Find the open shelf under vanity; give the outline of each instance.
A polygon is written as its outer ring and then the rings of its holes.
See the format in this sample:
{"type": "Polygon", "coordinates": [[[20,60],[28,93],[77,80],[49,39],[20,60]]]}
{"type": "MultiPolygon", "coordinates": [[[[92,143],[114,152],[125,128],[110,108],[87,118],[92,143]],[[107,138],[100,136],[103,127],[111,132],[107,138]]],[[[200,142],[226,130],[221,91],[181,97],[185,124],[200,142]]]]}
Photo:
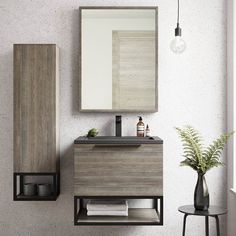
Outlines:
{"type": "Polygon", "coordinates": [[[116,196],[110,197],[84,197],[82,198],[75,195],[74,200],[74,225],[163,225],[163,196],[155,197],[146,196],[140,197],[121,196],[123,197],[116,196]],[[85,206],[83,201],[86,199],[96,199],[153,199],[153,208],[128,208],[128,216],[87,216],[87,210],[85,206]]]}

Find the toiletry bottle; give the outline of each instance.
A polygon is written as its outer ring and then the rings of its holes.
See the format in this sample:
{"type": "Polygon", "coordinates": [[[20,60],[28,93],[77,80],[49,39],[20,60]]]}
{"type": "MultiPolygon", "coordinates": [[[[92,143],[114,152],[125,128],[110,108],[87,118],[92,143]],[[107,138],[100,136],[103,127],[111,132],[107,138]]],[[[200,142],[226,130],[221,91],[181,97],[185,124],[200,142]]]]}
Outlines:
{"type": "Polygon", "coordinates": [[[147,123],[146,130],[146,137],[150,137],[150,130],[148,125],[147,123]]]}
{"type": "Polygon", "coordinates": [[[137,136],[140,137],[144,137],[144,134],[145,128],[144,124],[142,120],[142,119],[141,115],[139,118],[139,122],[137,124],[137,136]]]}

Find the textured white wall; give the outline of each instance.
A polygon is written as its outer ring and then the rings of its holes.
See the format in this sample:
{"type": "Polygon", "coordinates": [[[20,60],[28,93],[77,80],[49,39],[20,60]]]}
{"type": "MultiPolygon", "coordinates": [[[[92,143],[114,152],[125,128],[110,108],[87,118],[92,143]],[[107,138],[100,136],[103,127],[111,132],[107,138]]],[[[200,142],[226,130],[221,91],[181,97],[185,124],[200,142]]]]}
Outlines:
{"type": "MultiPolygon", "coordinates": [[[[182,225],[182,215],[176,210],[180,205],[192,203],[194,186],[196,181],[196,175],[192,170],[178,167],[181,160],[181,149],[179,141],[173,127],[190,124],[202,131],[207,140],[211,140],[225,130],[226,96],[226,8],[224,0],[190,0],[182,1],[181,22],[184,37],[187,42],[187,50],[184,55],[176,56],[169,49],[169,43],[173,36],[176,18],[176,1],[170,0],[144,0],[134,1],[120,0],[108,1],[44,0],[0,0],[0,7],[0,111],[0,236],[42,236],[88,235],[103,236],[152,236],[156,235],[173,236],[181,235],[182,225]],[[159,5],[159,112],[155,114],[144,115],[144,121],[150,125],[153,134],[160,136],[164,141],[164,186],[165,206],[164,227],[73,227],[73,152],[72,145],[74,138],[85,133],[90,127],[98,127],[102,134],[112,134],[114,129],[114,114],[79,114],[78,109],[78,99],[79,95],[78,86],[78,9],[79,5],[159,5]],[[55,43],[60,47],[61,103],[60,109],[61,139],[61,194],[57,202],[12,202],[13,144],[13,98],[12,43],[55,43]]],[[[226,168],[219,168],[208,172],[207,179],[210,191],[212,204],[226,204],[226,168]]],[[[196,217],[188,217],[187,235],[195,236],[204,235],[204,219],[196,217]]],[[[138,114],[123,114],[123,120],[124,134],[133,135],[138,114]]],[[[215,226],[212,221],[211,230],[211,235],[215,235],[215,226]]]]}
{"type": "MultiPolygon", "coordinates": [[[[236,7],[235,0],[228,0],[227,13],[227,110],[227,130],[235,130],[236,126],[236,115],[235,117],[236,107],[235,101],[236,95],[235,93],[236,89],[235,77],[236,67],[236,62],[235,58],[236,52],[236,28],[235,19],[236,7]]],[[[228,178],[228,189],[232,188],[235,190],[228,192],[227,207],[228,207],[227,226],[227,230],[228,236],[234,236],[236,231],[236,226],[235,222],[236,214],[236,195],[235,191],[236,185],[236,165],[235,161],[236,143],[236,139],[234,135],[234,138],[229,142],[227,150],[228,178]]]]}

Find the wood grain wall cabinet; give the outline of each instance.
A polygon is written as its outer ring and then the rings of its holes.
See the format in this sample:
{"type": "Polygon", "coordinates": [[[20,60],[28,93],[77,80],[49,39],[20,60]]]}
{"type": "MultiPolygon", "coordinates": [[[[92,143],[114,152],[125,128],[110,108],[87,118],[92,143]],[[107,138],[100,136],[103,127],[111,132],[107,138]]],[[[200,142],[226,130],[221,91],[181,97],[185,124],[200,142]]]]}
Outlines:
{"type": "MultiPolygon", "coordinates": [[[[24,174],[29,175],[48,175],[57,178],[54,184],[53,180],[53,187],[55,183],[57,187],[59,186],[60,161],[59,156],[59,48],[54,44],[15,44],[14,47],[14,174],[20,176],[20,195],[22,195],[22,187],[24,183],[24,174]]],[[[53,193],[58,195],[58,189],[56,188],[53,193]]],[[[18,191],[14,190],[16,196],[18,191]]],[[[18,180],[16,175],[14,179],[18,180]]]]}
{"type": "Polygon", "coordinates": [[[147,144],[128,145],[116,144],[85,144],[82,138],[76,140],[74,146],[74,182],[75,208],[75,225],[98,224],[113,224],[162,225],[163,223],[163,141],[159,139],[157,143],[147,144]],[[103,217],[92,217],[87,216],[82,201],[84,199],[89,199],[91,198],[101,199],[105,198],[138,199],[153,199],[155,203],[153,209],[129,209],[129,218],[116,217],[103,217]],[[79,205],[76,201],[80,198],[79,205]]]}

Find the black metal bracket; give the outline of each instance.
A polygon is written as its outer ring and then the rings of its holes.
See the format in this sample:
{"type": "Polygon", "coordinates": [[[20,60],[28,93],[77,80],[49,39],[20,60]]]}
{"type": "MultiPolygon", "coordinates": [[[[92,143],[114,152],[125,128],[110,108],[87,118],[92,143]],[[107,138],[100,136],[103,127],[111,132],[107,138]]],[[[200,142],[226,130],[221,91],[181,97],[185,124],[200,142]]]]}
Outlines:
{"type": "Polygon", "coordinates": [[[159,226],[163,226],[164,222],[163,208],[164,204],[164,200],[163,196],[74,196],[74,224],[75,226],[80,225],[148,225],[159,226]],[[83,206],[83,200],[85,199],[152,199],[154,204],[154,208],[156,211],[159,217],[159,222],[108,222],[80,222],[79,220],[83,206]],[[78,199],[79,201],[79,207],[78,204],[78,199]]]}
{"type": "Polygon", "coordinates": [[[46,173],[24,172],[14,172],[13,175],[13,200],[16,201],[55,201],[59,195],[60,193],[60,173],[55,172],[51,173],[46,173]],[[23,193],[23,188],[25,181],[25,176],[48,176],[52,178],[52,194],[49,196],[42,197],[40,196],[34,195],[36,196],[25,196],[23,193]]]}

